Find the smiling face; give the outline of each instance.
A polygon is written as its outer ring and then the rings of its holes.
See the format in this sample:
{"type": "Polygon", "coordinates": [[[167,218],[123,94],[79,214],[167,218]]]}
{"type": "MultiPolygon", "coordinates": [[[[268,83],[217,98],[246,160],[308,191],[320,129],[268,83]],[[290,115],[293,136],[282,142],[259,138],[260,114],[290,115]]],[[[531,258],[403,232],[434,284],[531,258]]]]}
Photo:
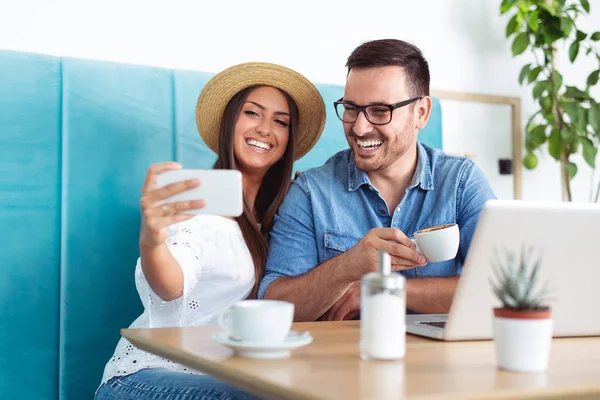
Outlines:
{"type": "Polygon", "coordinates": [[[249,94],[240,111],[234,129],[234,153],[238,168],[243,172],[260,172],[264,173],[272,166],[283,157],[288,144],[290,127],[290,109],[285,96],[281,91],[272,87],[262,86],[256,88],[249,94]]]}
{"type": "MultiPolygon", "coordinates": [[[[379,171],[389,167],[416,145],[418,130],[424,126],[424,121],[420,116],[421,100],[410,105],[396,109],[392,112],[392,119],[390,123],[385,125],[373,125],[366,119],[364,114],[360,113],[355,123],[343,123],[347,140],[353,152],[356,166],[361,170],[367,172],[379,171]]],[[[348,103],[361,106],[381,104],[395,104],[411,98],[404,69],[397,66],[387,66],[371,68],[354,68],[349,72],[346,83],[343,100],[348,103]]]]}

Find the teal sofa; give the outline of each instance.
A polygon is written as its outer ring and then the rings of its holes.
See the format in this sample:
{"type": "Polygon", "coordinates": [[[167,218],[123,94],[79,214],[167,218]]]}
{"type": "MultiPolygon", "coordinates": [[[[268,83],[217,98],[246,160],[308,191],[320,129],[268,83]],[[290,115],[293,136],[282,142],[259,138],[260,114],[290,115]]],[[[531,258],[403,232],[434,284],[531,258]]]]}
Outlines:
{"type": "MultiPolygon", "coordinates": [[[[0,51],[0,329],[0,399],[37,400],[47,399],[76,400],[91,399],[100,381],[104,365],[111,355],[119,338],[119,328],[127,327],[142,310],[134,285],[134,266],[138,256],[139,200],[142,181],[149,164],[175,159],[188,168],[210,168],[216,158],[202,142],[196,130],[194,112],[197,96],[212,73],[165,69],[7,51],[0,51]]],[[[341,86],[317,85],[327,104],[327,121],[324,134],[314,149],[295,165],[297,171],[320,165],[331,155],[347,146],[340,122],[336,118],[332,104],[344,92],[341,86]]],[[[434,113],[420,140],[441,148],[441,112],[438,99],[434,99],[434,113]]]]}

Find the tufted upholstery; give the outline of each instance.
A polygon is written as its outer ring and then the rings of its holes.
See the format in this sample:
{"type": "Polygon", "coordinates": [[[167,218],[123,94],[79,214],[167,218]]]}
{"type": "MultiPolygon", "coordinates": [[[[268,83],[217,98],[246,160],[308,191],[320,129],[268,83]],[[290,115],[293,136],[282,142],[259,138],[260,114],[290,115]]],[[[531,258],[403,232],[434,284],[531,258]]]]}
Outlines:
{"type": "MultiPolygon", "coordinates": [[[[199,91],[212,75],[208,73],[164,69],[6,51],[0,51],[0,264],[2,271],[0,275],[0,398],[29,400],[48,399],[73,400],[91,399],[99,383],[104,365],[112,353],[119,337],[119,329],[128,326],[141,311],[133,279],[139,224],[138,203],[142,181],[148,166],[158,161],[178,160],[188,168],[210,168],[216,157],[202,143],[195,127],[194,108],[199,91]]],[[[330,85],[317,85],[325,99],[328,114],[325,132],[316,147],[295,165],[295,170],[302,170],[323,164],[328,157],[347,146],[341,126],[333,111],[332,102],[342,96],[343,87],[330,85]]],[[[441,148],[441,112],[438,100],[434,98],[434,112],[426,130],[421,132],[421,141],[441,148]]]]}

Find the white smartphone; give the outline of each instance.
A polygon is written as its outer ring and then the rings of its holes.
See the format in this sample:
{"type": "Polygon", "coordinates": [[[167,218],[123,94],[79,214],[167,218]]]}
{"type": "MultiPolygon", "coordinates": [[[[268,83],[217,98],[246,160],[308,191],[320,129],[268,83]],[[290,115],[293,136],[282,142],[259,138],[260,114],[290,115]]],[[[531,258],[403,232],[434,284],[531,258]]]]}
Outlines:
{"type": "Polygon", "coordinates": [[[193,179],[200,179],[200,186],[174,195],[165,200],[166,203],[181,201],[196,200],[205,200],[205,207],[198,209],[185,211],[184,213],[191,214],[218,215],[218,216],[235,217],[240,216],[243,212],[242,174],[237,170],[211,170],[189,169],[182,169],[180,170],[172,170],[161,173],[157,177],[157,186],[162,187],[172,183],[193,179]]]}

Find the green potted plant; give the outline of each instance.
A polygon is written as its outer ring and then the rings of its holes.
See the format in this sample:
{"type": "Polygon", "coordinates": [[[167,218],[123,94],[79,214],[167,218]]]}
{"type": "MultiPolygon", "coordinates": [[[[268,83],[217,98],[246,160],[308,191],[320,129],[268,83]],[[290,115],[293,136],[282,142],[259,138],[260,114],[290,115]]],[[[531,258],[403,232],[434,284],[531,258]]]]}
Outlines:
{"type": "Polygon", "coordinates": [[[553,328],[553,322],[550,308],[547,304],[548,284],[539,285],[539,273],[541,262],[541,256],[534,258],[532,249],[528,250],[523,246],[519,260],[511,251],[506,251],[503,259],[496,250],[495,258],[492,262],[495,280],[491,280],[493,291],[503,306],[493,309],[494,315],[493,326],[498,366],[504,369],[523,372],[535,372],[544,371],[547,367],[551,347],[553,328]]]}
{"type": "MultiPolygon", "coordinates": [[[[513,56],[525,54],[534,60],[523,67],[519,76],[519,83],[531,85],[533,98],[537,103],[537,110],[529,119],[526,125],[525,145],[527,153],[523,160],[524,167],[534,169],[538,165],[537,150],[547,143],[548,153],[560,163],[563,201],[572,201],[570,182],[579,169],[572,156],[581,152],[585,161],[591,168],[595,169],[600,140],[600,103],[590,95],[590,89],[598,83],[600,76],[600,53],[597,46],[600,39],[600,32],[584,32],[579,25],[580,17],[590,13],[590,0],[569,1],[563,0],[503,0],[500,7],[501,14],[515,12],[506,27],[506,38],[513,36],[512,49],[513,56]],[[586,76],[585,85],[579,87],[565,83],[557,62],[557,52],[563,49],[568,50],[569,61],[574,64],[577,58],[588,57],[599,63],[586,76]]],[[[600,182],[596,188],[593,183],[590,189],[590,201],[598,202],[600,195],[600,182]]]]}

